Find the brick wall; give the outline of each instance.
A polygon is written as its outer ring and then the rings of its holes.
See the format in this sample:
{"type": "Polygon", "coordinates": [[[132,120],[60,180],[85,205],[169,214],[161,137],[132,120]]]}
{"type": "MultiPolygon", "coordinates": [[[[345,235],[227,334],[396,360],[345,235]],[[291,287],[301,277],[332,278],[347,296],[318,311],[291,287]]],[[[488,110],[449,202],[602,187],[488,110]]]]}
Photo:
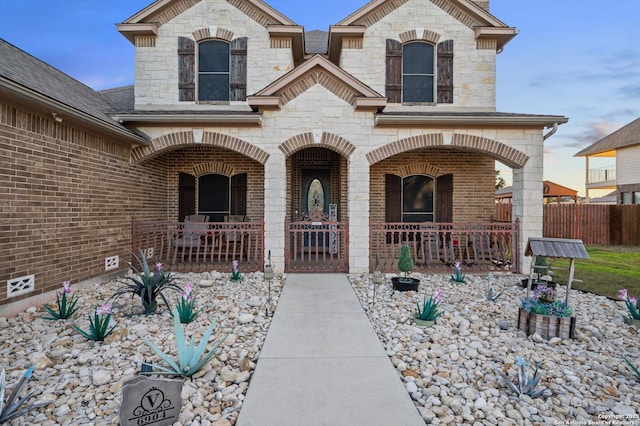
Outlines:
{"type": "Polygon", "coordinates": [[[131,239],[130,235],[132,218],[144,220],[161,220],[167,218],[166,200],[167,196],[166,166],[161,158],[134,167],[129,164],[129,146],[68,126],[66,122],[56,123],[47,116],[42,116],[0,104],[0,215],[0,305],[53,290],[58,290],[62,281],[70,280],[74,283],[105,274],[105,257],[120,256],[120,268],[126,267],[126,261],[130,259],[131,239]],[[35,274],[35,292],[7,299],[5,287],[8,280],[31,274],[35,274]]]}
{"type": "Polygon", "coordinates": [[[389,173],[404,176],[402,169],[406,169],[408,165],[426,164],[437,170],[438,175],[453,174],[453,222],[489,222],[494,212],[494,160],[488,157],[473,153],[451,152],[437,152],[422,150],[399,154],[375,164],[371,167],[370,204],[370,215],[372,221],[381,222],[385,221],[385,174],[389,173]]]}

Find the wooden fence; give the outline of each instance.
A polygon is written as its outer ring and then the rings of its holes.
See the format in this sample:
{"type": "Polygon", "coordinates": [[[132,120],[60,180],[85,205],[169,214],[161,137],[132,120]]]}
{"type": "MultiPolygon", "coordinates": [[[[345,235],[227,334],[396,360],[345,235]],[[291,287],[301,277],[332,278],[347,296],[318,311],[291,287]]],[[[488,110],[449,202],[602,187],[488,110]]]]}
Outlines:
{"type": "MultiPolygon", "coordinates": [[[[543,212],[543,236],[551,238],[562,238],[579,239],[588,245],[621,245],[625,246],[640,245],[640,205],[608,205],[586,204],[545,204],[543,212]]],[[[511,204],[503,203],[496,203],[495,220],[511,220],[511,204]]]]}

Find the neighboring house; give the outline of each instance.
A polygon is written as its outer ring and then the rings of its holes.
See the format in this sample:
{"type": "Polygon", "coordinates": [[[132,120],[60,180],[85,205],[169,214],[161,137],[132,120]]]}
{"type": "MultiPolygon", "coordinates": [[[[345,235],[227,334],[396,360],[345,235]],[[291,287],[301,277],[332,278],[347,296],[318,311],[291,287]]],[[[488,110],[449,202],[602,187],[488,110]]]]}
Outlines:
{"type": "MultiPolygon", "coordinates": [[[[544,180],[542,184],[543,188],[543,203],[546,204],[554,203],[558,204],[565,203],[578,203],[578,198],[577,191],[551,181],[544,180]]],[[[507,186],[495,191],[495,199],[497,203],[511,203],[513,196],[513,186],[507,186]]]]}
{"type": "Polygon", "coordinates": [[[568,122],[564,116],[496,112],[496,56],[518,32],[488,13],[489,1],[451,0],[373,0],[324,32],[308,32],[260,0],[158,0],[116,27],[136,46],[135,86],[96,92],[5,42],[0,43],[0,183],[3,187],[0,238],[0,280],[8,282],[10,298],[0,298],[0,304],[56,289],[63,280],[82,281],[122,268],[117,259],[130,259],[130,248],[141,248],[148,257],[181,269],[229,271],[231,259],[240,258],[245,271],[259,269],[269,253],[277,271],[331,270],[358,273],[370,271],[376,256],[391,270],[399,243],[410,243],[428,269],[426,230],[437,229],[440,251],[445,243],[470,265],[478,265],[478,253],[466,230],[475,225],[478,234],[498,231],[488,224],[494,212],[495,160],[513,168],[513,224],[506,224],[507,233],[492,238],[508,236],[509,265],[523,265],[527,237],[542,235],[543,142],[557,125],[568,122]],[[207,221],[202,224],[187,221],[193,214],[207,221]]]}
{"type": "Polygon", "coordinates": [[[640,117],[574,155],[585,157],[586,161],[586,171],[587,181],[585,182],[587,199],[589,199],[590,190],[616,190],[616,204],[640,204],[640,169],[637,165],[640,161],[640,117]],[[594,169],[590,169],[590,161],[591,157],[609,157],[615,159],[615,166],[594,169]]]}

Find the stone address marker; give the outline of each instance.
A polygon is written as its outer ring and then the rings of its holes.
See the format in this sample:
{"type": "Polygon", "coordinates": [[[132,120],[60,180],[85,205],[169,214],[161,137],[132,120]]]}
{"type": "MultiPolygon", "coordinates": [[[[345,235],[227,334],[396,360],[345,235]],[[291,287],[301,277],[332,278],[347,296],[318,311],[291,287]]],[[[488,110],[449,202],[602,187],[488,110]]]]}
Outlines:
{"type": "Polygon", "coordinates": [[[151,378],[144,376],[139,376],[128,380],[123,384],[122,393],[122,399],[119,412],[120,424],[124,426],[141,426],[145,425],[160,426],[169,426],[178,421],[182,403],[181,397],[182,381],[178,380],[151,378]]]}

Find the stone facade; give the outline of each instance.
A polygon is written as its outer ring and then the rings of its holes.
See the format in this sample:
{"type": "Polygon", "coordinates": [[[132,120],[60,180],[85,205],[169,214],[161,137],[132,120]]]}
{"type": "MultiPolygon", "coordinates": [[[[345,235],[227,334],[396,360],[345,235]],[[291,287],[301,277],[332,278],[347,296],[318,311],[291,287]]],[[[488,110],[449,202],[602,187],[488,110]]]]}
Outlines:
{"type": "MultiPolygon", "coordinates": [[[[56,123],[46,115],[3,104],[0,117],[0,183],[9,190],[2,193],[3,221],[0,236],[0,281],[35,273],[37,294],[56,289],[63,280],[81,281],[104,274],[104,257],[119,255],[121,261],[129,258],[132,220],[178,220],[178,177],[181,172],[197,177],[213,172],[226,175],[247,174],[247,214],[251,220],[264,221],[264,248],[270,251],[277,272],[285,266],[286,220],[294,218],[300,196],[298,172],[291,161],[299,151],[320,148],[339,154],[336,191],[339,220],[349,220],[349,272],[358,273],[369,271],[369,222],[384,221],[384,175],[453,175],[453,222],[489,222],[493,214],[495,160],[513,167],[514,186],[513,213],[521,222],[520,246],[523,250],[527,238],[542,233],[543,129],[566,121],[565,117],[495,114],[496,53],[516,32],[488,14],[488,2],[463,0],[391,0],[366,6],[336,27],[327,55],[304,55],[302,29],[268,6],[253,0],[174,0],[125,21],[118,29],[136,45],[134,116],[115,114],[112,119],[147,137],[148,144],[133,145],[119,141],[116,136],[92,132],[90,125],[56,123]],[[416,105],[390,104],[385,93],[385,43],[388,38],[400,42],[453,40],[453,102],[416,105]],[[212,39],[229,41],[246,36],[246,101],[216,102],[179,101],[178,37],[186,37],[195,43],[212,39]]],[[[519,255],[522,268],[527,268],[522,251],[519,255]]]]}

